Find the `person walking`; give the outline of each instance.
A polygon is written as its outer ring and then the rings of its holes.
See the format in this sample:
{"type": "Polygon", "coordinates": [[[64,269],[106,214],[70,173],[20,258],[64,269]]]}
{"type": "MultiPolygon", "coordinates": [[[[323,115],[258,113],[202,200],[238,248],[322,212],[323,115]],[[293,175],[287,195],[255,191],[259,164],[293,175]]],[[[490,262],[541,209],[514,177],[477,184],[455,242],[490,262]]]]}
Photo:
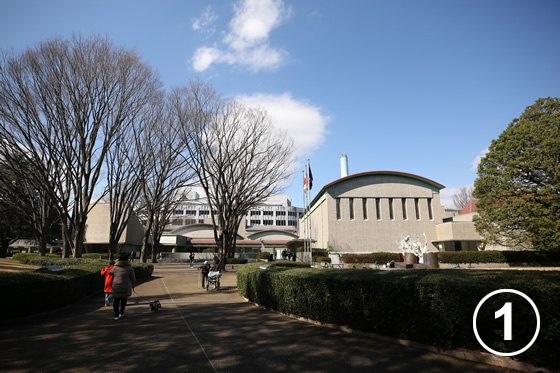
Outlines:
{"type": "Polygon", "coordinates": [[[115,261],[111,260],[109,265],[103,269],[101,271],[101,275],[105,277],[104,289],[105,297],[105,306],[107,306],[112,305],[113,301],[111,294],[112,290],[113,275],[108,272],[114,267],[115,261]]]}
{"type": "Polygon", "coordinates": [[[127,298],[130,297],[135,286],[136,279],[134,271],[131,264],[128,260],[127,254],[123,252],[120,256],[114,267],[108,272],[114,276],[112,287],[112,292],[114,316],[116,321],[125,316],[124,312],[127,304],[127,298]]]}
{"type": "Polygon", "coordinates": [[[210,271],[211,267],[208,261],[203,262],[205,263],[198,269],[201,271],[202,281],[202,287],[204,290],[205,286],[205,281],[206,283],[206,288],[208,291],[208,275],[210,271]]]}
{"type": "Polygon", "coordinates": [[[214,261],[212,266],[211,271],[214,271],[221,272],[220,263],[220,259],[216,256],[214,256],[214,261]]]}
{"type": "Polygon", "coordinates": [[[189,257],[190,263],[190,267],[193,268],[195,256],[194,253],[191,252],[189,257]]]}

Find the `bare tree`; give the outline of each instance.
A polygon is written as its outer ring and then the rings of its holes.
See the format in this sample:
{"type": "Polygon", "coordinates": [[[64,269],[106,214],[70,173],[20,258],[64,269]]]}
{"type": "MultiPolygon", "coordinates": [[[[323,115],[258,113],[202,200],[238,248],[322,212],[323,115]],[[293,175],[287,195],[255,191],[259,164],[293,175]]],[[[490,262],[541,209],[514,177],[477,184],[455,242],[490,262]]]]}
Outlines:
{"type": "Polygon", "coordinates": [[[45,255],[50,234],[58,216],[56,212],[56,207],[53,200],[42,186],[36,184],[36,180],[29,176],[34,170],[19,158],[20,150],[13,151],[6,142],[0,142],[0,191],[5,207],[10,206],[10,216],[9,220],[16,221],[26,221],[34,237],[39,249],[39,255],[45,255]]]}
{"type": "Polygon", "coordinates": [[[472,193],[473,195],[474,187],[472,186],[464,186],[459,189],[459,190],[454,196],[453,202],[455,207],[457,210],[461,210],[465,208],[468,202],[473,198],[472,193]]]}
{"type": "Polygon", "coordinates": [[[141,206],[140,211],[145,222],[144,234],[140,260],[146,262],[150,247],[150,237],[151,239],[151,258],[155,261],[155,249],[168,219],[179,200],[178,194],[192,183],[192,173],[184,158],[185,144],[179,136],[179,127],[174,117],[170,115],[169,107],[166,103],[167,100],[162,99],[159,105],[153,107],[150,120],[145,121],[142,133],[136,136],[137,146],[139,150],[138,156],[142,161],[142,165],[139,169],[141,184],[141,206]]]}
{"type": "Polygon", "coordinates": [[[275,130],[271,119],[262,108],[249,108],[233,100],[226,100],[216,95],[213,88],[198,81],[193,81],[188,89],[174,90],[174,113],[180,122],[188,152],[189,160],[192,164],[198,180],[207,195],[210,213],[214,227],[214,237],[218,247],[222,268],[227,261],[227,257],[235,252],[237,232],[242,219],[250,209],[260,204],[268,197],[283,190],[290,177],[294,158],[292,141],[285,133],[275,130]]]}
{"type": "Polygon", "coordinates": [[[123,129],[132,123],[138,113],[161,84],[148,65],[143,64],[135,53],[114,46],[106,39],[95,37],[84,39],[78,36],[69,41],[56,39],[41,43],[18,56],[4,58],[0,72],[0,136],[8,139],[13,146],[25,149],[22,153],[26,162],[32,164],[35,170],[33,174],[39,184],[44,186],[56,203],[61,218],[65,247],[72,250],[75,257],[81,257],[88,212],[96,202],[93,197],[98,185],[108,151],[120,138],[123,129]]]}
{"type": "Polygon", "coordinates": [[[139,204],[139,200],[142,189],[141,188],[140,168],[142,164],[135,139],[136,136],[143,131],[142,127],[146,119],[146,115],[138,115],[137,121],[126,127],[121,135],[120,140],[116,142],[108,151],[106,159],[107,187],[107,193],[105,199],[109,204],[110,216],[109,242],[108,251],[110,256],[118,252],[118,245],[122,235],[127,227],[130,219],[134,212],[134,208],[139,204]]]}

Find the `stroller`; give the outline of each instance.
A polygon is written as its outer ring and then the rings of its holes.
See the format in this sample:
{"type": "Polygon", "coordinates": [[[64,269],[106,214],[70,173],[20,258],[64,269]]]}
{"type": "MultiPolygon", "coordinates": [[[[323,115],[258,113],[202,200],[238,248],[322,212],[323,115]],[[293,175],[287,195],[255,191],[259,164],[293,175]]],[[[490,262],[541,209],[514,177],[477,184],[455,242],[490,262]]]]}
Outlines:
{"type": "MultiPolygon", "coordinates": [[[[220,278],[222,275],[220,272],[216,271],[210,271],[208,274],[208,284],[215,286],[214,287],[214,289],[219,290],[220,286],[220,278]]],[[[207,291],[208,289],[208,285],[207,286],[207,291]]]]}

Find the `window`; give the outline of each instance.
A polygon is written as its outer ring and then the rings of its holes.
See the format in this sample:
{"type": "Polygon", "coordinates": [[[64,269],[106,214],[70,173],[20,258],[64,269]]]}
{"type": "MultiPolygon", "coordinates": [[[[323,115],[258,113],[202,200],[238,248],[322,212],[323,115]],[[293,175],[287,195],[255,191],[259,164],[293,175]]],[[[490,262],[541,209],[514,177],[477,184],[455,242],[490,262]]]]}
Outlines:
{"type": "Polygon", "coordinates": [[[288,223],[288,225],[293,226],[297,226],[297,221],[293,220],[289,220],[288,223]]]}
{"type": "Polygon", "coordinates": [[[187,215],[196,215],[196,210],[186,210],[185,213],[187,215]]]}
{"type": "Polygon", "coordinates": [[[354,206],[353,201],[354,203],[354,198],[349,198],[349,207],[350,219],[353,220],[354,220],[354,206]]]}
{"type": "Polygon", "coordinates": [[[419,202],[419,198],[415,198],[415,208],[416,220],[420,220],[419,202]]]}
{"type": "Polygon", "coordinates": [[[363,217],[364,220],[366,220],[368,219],[367,208],[367,198],[362,198],[363,217]]]}
{"type": "Polygon", "coordinates": [[[406,198],[402,198],[402,207],[403,219],[406,220],[407,220],[407,216],[406,203],[406,198]]]}
{"type": "Polygon", "coordinates": [[[286,212],[284,211],[276,211],[276,216],[285,216],[286,214],[286,212]]]}
{"type": "Polygon", "coordinates": [[[380,202],[380,200],[379,198],[375,198],[376,210],[376,216],[377,220],[381,220],[380,202]]]}
{"type": "Polygon", "coordinates": [[[263,215],[271,216],[273,215],[273,211],[263,211],[263,215]]]}
{"type": "Polygon", "coordinates": [[[183,215],[183,210],[181,210],[177,209],[179,210],[174,210],[174,214],[177,215],[183,215]]]}
{"type": "Polygon", "coordinates": [[[428,209],[429,219],[432,220],[433,220],[432,203],[432,199],[430,198],[427,200],[428,204],[428,209]]]}
{"type": "Polygon", "coordinates": [[[263,220],[263,224],[266,225],[274,225],[274,221],[272,220],[263,220]]]}
{"type": "Polygon", "coordinates": [[[340,220],[341,219],[340,210],[340,198],[336,198],[336,216],[337,220],[340,220]]]}
{"type": "Polygon", "coordinates": [[[260,225],[260,220],[251,220],[250,223],[252,225],[260,225]]]}
{"type": "Polygon", "coordinates": [[[277,226],[285,226],[286,224],[286,222],[282,220],[277,220],[276,223],[277,226]]]}
{"type": "Polygon", "coordinates": [[[297,213],[294,211],[289,211],[288,214],[288,216],[295,216],[293,217],[297,216],[297,213]]]}
{"type": "Polygon", "coordinates": [[[393,202],[393,198],[389,198],[389,208],[390,220],[394,220],[393,202]]]}
{"type": "Polygon", "coordinates": [[[200,210],[199,213],[199,215],[209,215],[209,210],[200,210]]]}
{"type": "Polygon", "coordinates": [[[260,211],[251,211],[250,214],[252,216],[259,215],[259,216],[261,215],[260,211]]]}

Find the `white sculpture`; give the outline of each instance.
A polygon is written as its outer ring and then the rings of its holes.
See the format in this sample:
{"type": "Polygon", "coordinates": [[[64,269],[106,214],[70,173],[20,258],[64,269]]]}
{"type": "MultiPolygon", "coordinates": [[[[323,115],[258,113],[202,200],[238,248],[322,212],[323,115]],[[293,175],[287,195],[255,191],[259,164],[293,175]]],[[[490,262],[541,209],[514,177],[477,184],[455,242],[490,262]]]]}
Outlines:
{"type": "Polygon", "coordinates": [[[423,254],[428,252],[427,239],[425,233],[423,233],[425,240],[424,246],[422,245],[417,235],[414,239],[409,235],[406,236],[399,241],[397,243],[403,254],[407,253],[411,253],[415,255],[419,258],[419,263],[423,263],[423,254]]]}

